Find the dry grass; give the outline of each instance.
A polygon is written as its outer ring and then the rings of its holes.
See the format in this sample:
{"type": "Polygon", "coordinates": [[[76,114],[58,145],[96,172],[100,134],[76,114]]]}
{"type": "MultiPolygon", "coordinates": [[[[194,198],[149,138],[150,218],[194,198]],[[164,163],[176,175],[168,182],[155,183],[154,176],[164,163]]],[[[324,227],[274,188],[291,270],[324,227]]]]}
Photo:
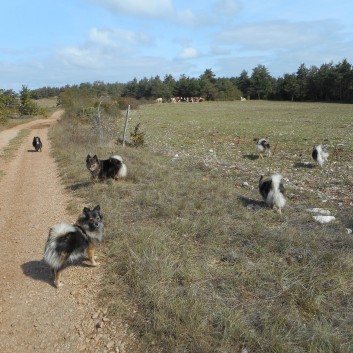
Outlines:
{"type": "Polygon", "coordinates": [[[327,353],[352,351],[353,239],[345,229],[353,227],[351,211],[352,201],[352,134],[351,109],[349,105],[247,101],[248,102],[147,105],[132,113],[130,127],[141,122],[141,129],[145,134],[146,147],[137,149],[118,146],[97,147],[89,139],[90,131],[86,126],[64,120],[51,132],[56,145],[55,154],[61,166],[62,176],[72,193],[92,204],[100,203],[105,213],[107,229],[105,300],[109,302],[112,311],[131,320],[131,325],[146,343],[150,352],[240,352],[245,348],[249,352],[296,352],[327,353]],[[91,183],[84,162],[87,153],[96,153],[103,159],[113,152],[122,155],[128,167],[129,175],[125,182],[91,183]],[[288,205],[281,216],[264,206],[257,189],[259,175],[282,172],[287,190],[288,205]],[[312,146],[325,142],[330,153],[330,161],[323,169],[313,166],[311,159],[312,146]],[[273,157],[260,160],[254,157],[254,138],[269,137],[273,148],[273,157]],[[322,207],[331,211],[337,217],[335,222],[324,225],[315,222],[306,209],[311,207],[322,207]],[[128,312],[126,302],[138,308],[136,313],[128,312]]]}
{"type": "MultiPolygon", "coordinates": [[[[22,142],[22,140],[30,134],[30,130],[26,129],[21,129],[18,133],[14,138],[10,140],[9,144],[4,148],[0,154],[0,162],[5,162],[12,158],[13,157],[20,146],[22,142]]],[[[0,180],[6,173],[6,169],[2,168],[0,168],[0,180]]]]}
{"type": "Polygon", "coordinates": [[[56,109],[57,107],[58,98],[56,97],[53,97],[49,98],[44,98],[36,100],[35,101],[38,105],[38,106],[42,108],[46,108],[51,110],[52,109],[56,109]]]}
{"type": "Polygon", "coordinates": [[[5,160],[12,158],[18,149],[22,142],[22,140],[30,134],[30,130],[26,129],[21,129],[18,133],[14,138],[10,140],[9,144],[4,148],[2,153],[0,154],[0,158],[2,158],[5,160]]]}
{"type": "Polygon", "coordinates": [[[1,124],[0,125],[0,131],[22,124],[32,121],[38,118],[39,117],[32,117],[30,118],[9,118],[1,124]]]}

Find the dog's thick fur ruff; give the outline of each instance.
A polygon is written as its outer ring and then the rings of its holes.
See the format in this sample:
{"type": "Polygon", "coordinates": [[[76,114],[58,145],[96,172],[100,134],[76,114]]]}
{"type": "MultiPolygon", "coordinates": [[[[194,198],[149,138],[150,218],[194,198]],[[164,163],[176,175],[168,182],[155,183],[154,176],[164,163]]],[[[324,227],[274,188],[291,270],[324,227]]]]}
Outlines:
{"type": "Polygon", "coordinates": [[[42,143],[40,137],[36,136],[33,138],[32,145],[35,149],[36,153],[37,152],[42,150],[42,143]]]}
{"type": "Polygon", "coordinates": [[[279,174],[275,174],[268,178],[260,177],[259,184],[259,190],[264,200],[269,207],[273,208],[275,207],[280,214],[282,209],[286,204],[286,200],[284,196],[285,190],[281,180],[282,180],[282,176],[279,174]]]}
{"type": "Polygon", "coordinates": [[[112,179],[118,179],[125,178],[127,174],[127,169],[125,165],[121,156],[117,155],[112,156],[108,159],[104,160],[99,160],[96,154],[92,157],[89,155],[87,155],[86,160],[86,168],[90,171],[92,179],[96,179],[103,180],[111,178],[112,179]]]}
{"type": "Polygon", "coordinates": [[[96,244],[102,241],[104,227],[102,221],[103,216],[99,204],[91,210],[89,208],[85,207],[82,214],[74,225],[63,223],[57,224],[50,228],[49,235],[45,246],[44,257],[44,261],[51,267],[54,277],[54,283],[57,288],[61,286],[60,278],[61,272],[66,264],[71,261],[77,260],[82,257],[87,256],[92,266],[96,266],[99,265],[95,262],[94,253],[96,244]]]}
{"type": "Polygon", "coordinates": [[[263,159],[264,157],[264,155],[270,156],[271,154],[270,149],[270,145],[267,139],[263,138],[259,140],[258,140],[256,144],[256,152],[259,157],[259,158],[263,159]]]}
{"type": "Polygon", "coordinates": [[[327,159],[329,155],[324,149],[322,145],[321,144],[315,147],[314,148],[312,152],[312,157],[319,166],[322,167],[327,160],[327,159]]]}

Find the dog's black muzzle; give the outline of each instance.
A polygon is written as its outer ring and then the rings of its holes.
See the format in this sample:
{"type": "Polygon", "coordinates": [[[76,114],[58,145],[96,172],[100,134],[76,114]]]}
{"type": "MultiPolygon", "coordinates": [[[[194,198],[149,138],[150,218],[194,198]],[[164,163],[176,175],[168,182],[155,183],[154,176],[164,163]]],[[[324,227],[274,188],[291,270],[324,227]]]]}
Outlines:
{"type": "Polygon", "coordinates": [[[95,230],[99,228],[100,223],[95,221],[91,221],[93,222],[89,222],[89,226],[90,230],[95,230]]]}

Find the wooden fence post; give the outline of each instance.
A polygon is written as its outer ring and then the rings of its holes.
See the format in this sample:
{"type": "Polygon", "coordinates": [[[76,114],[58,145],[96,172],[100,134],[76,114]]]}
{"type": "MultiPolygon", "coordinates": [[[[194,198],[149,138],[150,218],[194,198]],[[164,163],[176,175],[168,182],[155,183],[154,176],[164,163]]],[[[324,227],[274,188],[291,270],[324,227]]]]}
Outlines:
{"type": "Polygon", "coordinates": [[[123,135],[123,147],[125,147],[125,143],[126,133],[128,122],[130,107],[130,106],[129,104],[127,109],[125,121],[123,135]]]}
{"type": "Polygon", "coordinates": [[[103,126],[101,117],[101,113],[100,108],[102,103],[105,98],[106,97],[102,96],[101,95],[100,100],[97,110],[97,114],[98,122],[97,120],[98,125],[99,143],[100,146],[102,146],[103,142],[103,126]]]}

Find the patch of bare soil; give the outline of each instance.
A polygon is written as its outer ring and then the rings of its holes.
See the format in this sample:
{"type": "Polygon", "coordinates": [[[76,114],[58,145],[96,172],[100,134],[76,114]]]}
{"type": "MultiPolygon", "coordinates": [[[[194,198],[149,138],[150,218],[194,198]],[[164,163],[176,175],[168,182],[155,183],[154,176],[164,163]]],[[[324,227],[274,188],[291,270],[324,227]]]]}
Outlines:
{"type": "Polygon", "coordinates": [[[0,152],[17,133],[21,128],[31,129],[31,134],[25,138],[14,157],[8,161],[0,160],[0,170],[4,173],[0,180],[0,289],[0,352],[5,353],[42,352],[126,352],[131,350],[134,345],[134,337],[128,334],[126,325],[110,317],[107,309],[98,306],[98,298],[103,266],[94,268],[81,263],[69,267],[64,270],[62,278],[64,286],[57,290],[53,285],[50,269],[42,260],[44,247],[50,226],[62,222],[74,222],[78,215],[70,216],[66,210],[69,197],[59,179],[56,163],[50,154],[50,142],[48,138],[48,128],[60,118],[60,112],[56,112],[48,119],[38,120],[18,126],[0,133],[0,152]],[[34,152],[32,145],[33,136],[40,136],[43,143],[42,152],[34,152]]]}

